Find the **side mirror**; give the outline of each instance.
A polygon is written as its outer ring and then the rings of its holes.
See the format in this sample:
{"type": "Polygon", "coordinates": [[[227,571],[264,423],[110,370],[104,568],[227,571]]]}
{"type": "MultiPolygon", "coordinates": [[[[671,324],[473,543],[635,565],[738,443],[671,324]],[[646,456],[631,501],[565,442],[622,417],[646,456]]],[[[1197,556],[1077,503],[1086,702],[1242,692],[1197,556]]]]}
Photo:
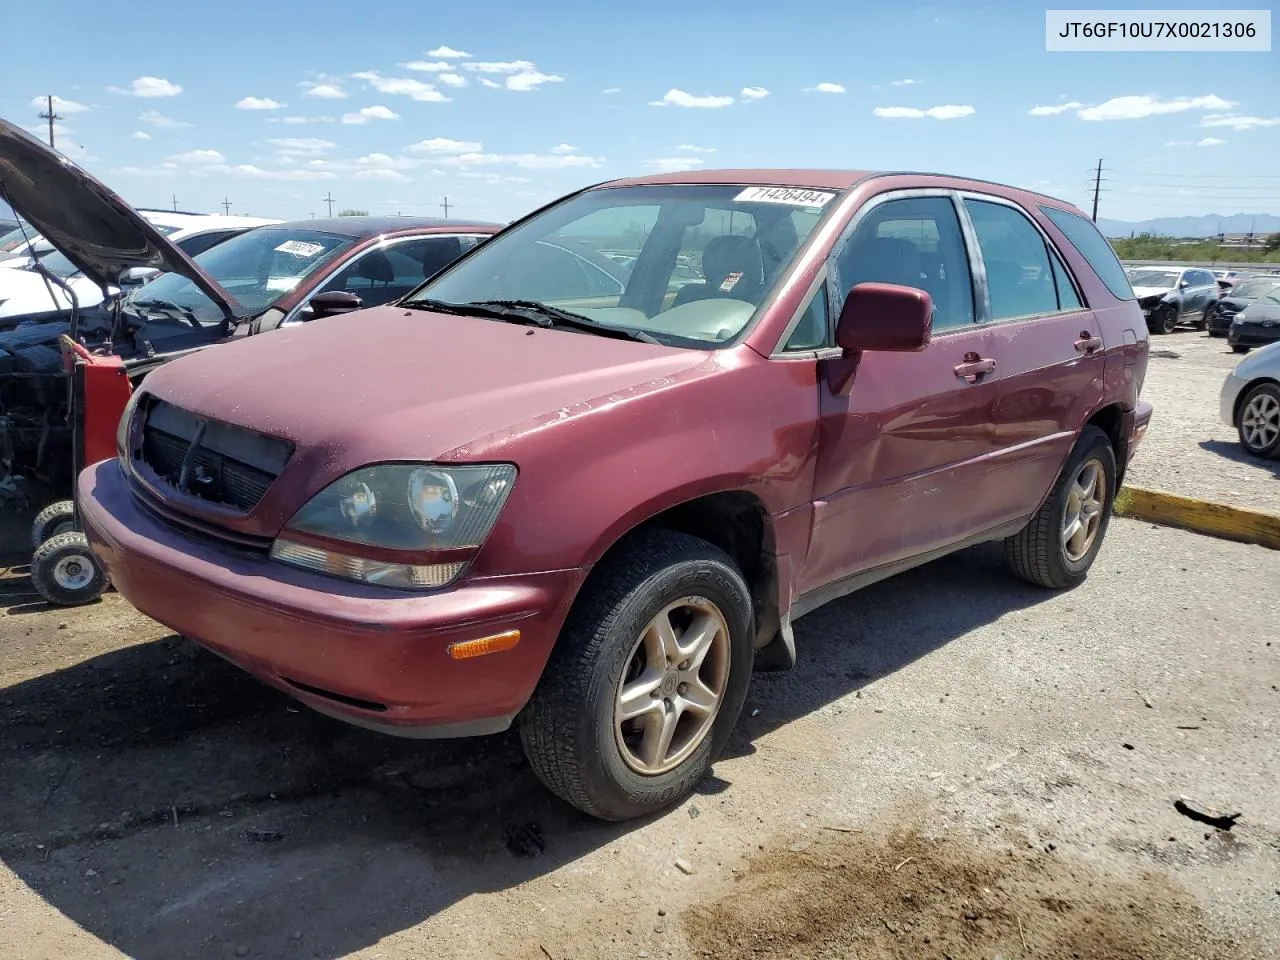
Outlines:
{"type": "Polygon", "coordinates": [[[1184,279],[1179,281],[1178,285],[1179,289],[1187,288],[1191,284],[1186,280],[1184,279]]]}
{"type": "Polygon", "coordinates": [[[875,351],[909,352],[923,350],[931,341],[933,304],[930,294],[918,288],[877,282],[865,282],[855,286],[846,298],[837,323],[836,344],[846,352],[875,351]]]}
{"type": "Polygon", "coordinates": [[[311,319],[327,316],[347,313],[362,309],[363,301],[358,295],[345,291],[331,290],[317,294],[310,299],[308,305],[311,319]]]}

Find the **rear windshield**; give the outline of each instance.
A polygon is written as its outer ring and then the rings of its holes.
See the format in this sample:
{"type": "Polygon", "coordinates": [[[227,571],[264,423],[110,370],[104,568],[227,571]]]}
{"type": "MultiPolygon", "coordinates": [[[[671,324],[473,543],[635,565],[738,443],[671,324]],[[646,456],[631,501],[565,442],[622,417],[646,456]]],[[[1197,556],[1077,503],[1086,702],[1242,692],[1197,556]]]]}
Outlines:
{"type": "Polygon", "coordinates": [[[1041,212],[1053,222],[1076,248],[1115,297],[1121,300],[1135,299],[1129,280],[1112,247],[1097,229],[1093,222],[1082,216],[1052,207],[1040,205],[1041,212]]]}

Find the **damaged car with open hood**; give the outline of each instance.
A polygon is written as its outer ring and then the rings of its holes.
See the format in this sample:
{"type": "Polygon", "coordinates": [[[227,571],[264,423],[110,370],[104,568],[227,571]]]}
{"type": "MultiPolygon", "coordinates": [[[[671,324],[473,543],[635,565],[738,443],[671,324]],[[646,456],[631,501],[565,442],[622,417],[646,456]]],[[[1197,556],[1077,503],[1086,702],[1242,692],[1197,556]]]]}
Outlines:
{"type": "MultiPolygon", "coordinates": [[[[123,374],[133,386],[170,359],[224,341],[394,300],[500,228],[498,224],[410,217],[356,217],[271,223],[255,226],[193,256],[96,178],[12,123],[0,120],[0,196],[68,263],[68,271],[42,270],[39,261],[30,266],[71,308],[28,317],[12,328],[0,323],[0,482],[18,494],[19,478],[34,477],[54,488],[71,485],[74,420],[69,407],[67,340],[91,355],[119,357],[123,374]],[[74,287],[59,274],[73,271],[105,296],[91,307],[79,303],[74,287]],[[124,293],[130,277],[157,271],[155,278],[124,293]]],[[[33,529],[33,544],[67,526],[66,502],[33,529]]]]}

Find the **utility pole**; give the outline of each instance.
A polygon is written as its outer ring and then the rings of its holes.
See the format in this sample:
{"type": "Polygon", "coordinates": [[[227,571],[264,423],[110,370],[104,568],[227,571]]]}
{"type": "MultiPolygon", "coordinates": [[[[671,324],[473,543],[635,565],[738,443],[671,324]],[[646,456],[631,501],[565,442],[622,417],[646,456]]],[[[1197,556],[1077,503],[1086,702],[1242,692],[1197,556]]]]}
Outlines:
{"type": "Polygon", "coordinates": [[[444,218],[448,219],[450,203],[448,197],[444,196],[441,206],[444,212],[444,218]]]}
{"type": "Polygon", "coordinates": [[[229,216],[229,211],[231,204],[228,197],[224,197],[224,200],[221,205],[224,207],[224,214],[229,216]]]}
{"type": "Polygon", "coordinates": [[[328,206],[328,215],[331,219],[333,215],[333,200],[331,196],[331,192],[328,192],[324,200],[328,206]]]}
{"type": "Polygon", "coordinates": [[[48,121],[48,132],[49,144],[52,149],[55,145],[54,128],[54,123],[58,120],[64,119],[61,115],[57,115],[54,110],[52,95],[46,95],[47,110],[39,114],[39,117],[48,121]]]}
{"type": "Polygon", "coordinates": [[[1100,190],[1102,166],[1102,160],[1101,157],[1098,161],[1095,177],[1092,211],[1092,219],[1096,224],[1100,190]]]}
{"type": "Polygon", "coordinates": [[[176,194],[172,194],[172,207],[174,212],[177,212],[178,208],[176,194]]]}

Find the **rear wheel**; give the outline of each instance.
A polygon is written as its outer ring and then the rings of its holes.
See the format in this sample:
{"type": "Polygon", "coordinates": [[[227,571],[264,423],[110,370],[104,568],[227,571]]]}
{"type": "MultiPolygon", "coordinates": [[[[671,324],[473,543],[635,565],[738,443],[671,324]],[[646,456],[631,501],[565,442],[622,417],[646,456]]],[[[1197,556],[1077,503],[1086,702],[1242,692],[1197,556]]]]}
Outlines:
{"type": "Polygon", "coordinates": [[[1237,419],[1239,440],[1249,453],[1265,458],[1280,458],[1280,385],[1272,383],[1262,383],[1249,390],[1241,400],[1237,419]]]}
{"type": "Polygon", "coordinates": [[[1211,319],[1213,311],[1213,304],[1205,308],[1200,318],[1193,323],[1194,330],[1201,331],[1206,330],[1211,319]]]}
{"type": "Polygon", "coordinates": [[[1082,433],[1047,500],[1021,531],[1005,540],[1006,559],[1014,573],[1032,583],[1049,588],[1060,589],[1074,586],[1083,581],[1102,544],[1110,520],[1116,481],[1116,462],[1110,440],[1100,428],[1088,424],[1082,433]]]}
{"type": "Polygon", "coordinates": [[[615,822],[639,817],[680,802],[692,792],[726,742],[742,708],[751,673],[753,610],[749,588],[727,554],[701,539],[669,531],[649,531],[635,536],[600,564],[575,605],[531,701],[521,716],[520,732],[525,752],[536,774],[551,791],[590,815],[615,822]]]}
{"type": "Polygon", "coordinates": [[[73,531],[57,535],[43,543],[33,556],[30,567],[30,577],[37,592],[50,604],[62,606],[77,606],[97,600],[108,585],[108,579],[91,550],[84,533],[73,531]]]}
{"type": "Polygon", "coordinates": [[[49,505],[39,512],[33,521],[32,530],[32,548],[37,549],[46,541],[60,534],[70,532],[74,529],[75,506],[72,500],[62,500],[49,505]]]}

